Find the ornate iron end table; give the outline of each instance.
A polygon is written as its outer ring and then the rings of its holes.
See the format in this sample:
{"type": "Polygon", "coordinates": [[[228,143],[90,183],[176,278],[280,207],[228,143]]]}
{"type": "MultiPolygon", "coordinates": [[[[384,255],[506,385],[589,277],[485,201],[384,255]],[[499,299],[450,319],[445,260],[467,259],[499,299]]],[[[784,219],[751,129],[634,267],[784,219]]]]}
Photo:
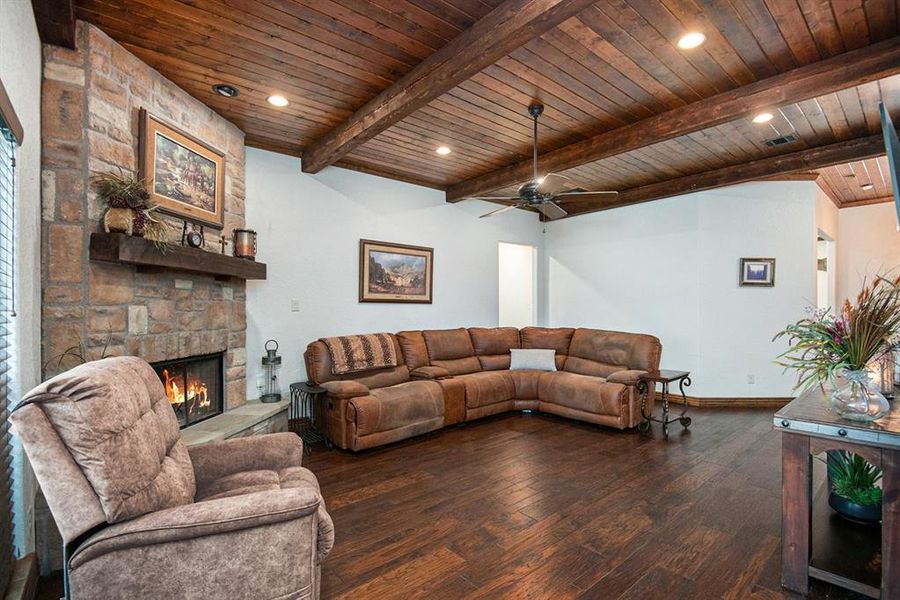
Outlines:
{"type": "Polygon", "coordinates": [[[641,396],[641,413],[644,419],[637,427],[640,432],[648,432],[651,427],[651,422],[661,423],[664,436],[668,436],[668,425],[677,421],[686,429],[691,425],[691,418],[686,415],[688,405],[684,388],[691,386],[690,371],[660,370],[642,375],[636,386],[641,396]],[[682,411],[678,417],[669,419],[669,383],[678,382],[683,404],[682,411]],[[646,403],[649,393],[655,393],[657,383],[661,384],[661,398],[663,409],[661,418],[656,418],[646,412],[646,403]]]}
{"type": "Polygon", "coordinates": [[[311,454],[311,445],[316,442],[325,442],[326,447],[331,447],[330,443],[320,430],[322,415],[321,405],[325,389],[308,382],[299,382],[290,384],[289,430],[297,434],[304,442],[304,451],[307,455],[311,454]]]}

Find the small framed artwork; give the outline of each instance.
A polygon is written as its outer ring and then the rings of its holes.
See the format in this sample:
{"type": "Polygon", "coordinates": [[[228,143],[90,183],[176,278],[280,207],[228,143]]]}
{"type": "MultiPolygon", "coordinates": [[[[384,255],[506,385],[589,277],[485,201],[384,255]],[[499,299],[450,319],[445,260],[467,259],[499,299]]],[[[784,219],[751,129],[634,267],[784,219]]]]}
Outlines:
{"type": "Polygon", "coordinates": [[[774,287],[775,283],[775,258],[740,258],[740,286],[774,287]]]}
{"type": "Polygon", "coordinates": [[[415,246],[361,239],[360,243],[359,302],[432,303],[433,281],[433,248],[415,246]]]}
{"type": "Polygon", "coordinates": [[[140,175],[147,183],[152,200],[163,212],[188,221],[221,229],[224,225],[224,200],[225,158],[224,153],[197,139],[141,109],[140,114],[140,175]]]}

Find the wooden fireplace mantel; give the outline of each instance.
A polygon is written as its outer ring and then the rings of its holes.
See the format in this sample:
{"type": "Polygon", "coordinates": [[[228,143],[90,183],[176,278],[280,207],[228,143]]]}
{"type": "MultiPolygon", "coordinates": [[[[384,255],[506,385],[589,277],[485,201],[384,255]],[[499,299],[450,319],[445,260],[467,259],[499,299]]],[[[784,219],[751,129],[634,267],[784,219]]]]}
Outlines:
{"type": "Polygon", "coordinates": [[[218,278],[235,278],[247,280],[266,280],[266,264],[254,261],[188,247],[173,245],[164,253],[157,249],[150,240],[118,233],[92,233],[90,241],[90,260],[112,262],[135,265],[141,268],[178,270],[214,276],[218,278]]]}

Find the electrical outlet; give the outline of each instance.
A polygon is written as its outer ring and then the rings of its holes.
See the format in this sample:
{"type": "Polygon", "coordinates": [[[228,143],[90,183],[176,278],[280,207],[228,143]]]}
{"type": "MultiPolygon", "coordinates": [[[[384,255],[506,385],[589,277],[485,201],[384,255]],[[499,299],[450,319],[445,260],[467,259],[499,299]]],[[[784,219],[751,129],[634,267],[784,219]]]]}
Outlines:
{"type": "Polygon", "coordinates": [[[299,312],[300,310],[300,300],[298,299],[292,299],[291,302],[291,312],[299,312]]]}
{"type": "Polygon", "coordinates": [[[748,374],[747,377],[747,383],[751,385],[752,385],[756,383],[756,378],[754,374],[748,374]]]}

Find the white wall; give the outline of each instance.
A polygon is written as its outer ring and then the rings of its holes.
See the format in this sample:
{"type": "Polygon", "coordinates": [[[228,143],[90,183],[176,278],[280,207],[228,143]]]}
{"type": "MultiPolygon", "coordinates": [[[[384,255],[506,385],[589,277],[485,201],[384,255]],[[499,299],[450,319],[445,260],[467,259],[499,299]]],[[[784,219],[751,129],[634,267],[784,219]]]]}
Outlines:
{"type": "Polygon", "coordinates": [[[443,192],[338,168],[329,168],[316,175],[302,174],[299,159],[249,148],[246,159],[246,223],[258,232],[258,259],[268,265],[268,280],[247,283],[248,398],[257,398],[256,379],[265,339],[277,338],[284,361],[281,379],[284,388],[290,382],[306,379],[301,356],[308,342],[324,336],[408,329],[498,325],[498,242],[505,241],[542,246],[541,226],[534,215],[515,210],[485,220],[477,217],[496,206],[480,202],[445,203],[443,192]],[[434,304],[358,303],[358,241],[362,238],[434,247],[434,304]],[[299,300],[299,312],[291,312],[291,299],[299,300]]]}
{"type": "MultiPolygon", "coordinates": [[[[39,382],[40,353],[40,127],[41,47],[30,2],[23,0],[0,1],[0,21],[3,25],[0,46],[0,77],[24,130],[24,138],[17,154],[16,259],[17,277],[14,360],[13,401],[39,382]]],[[[17,552],[24,554],[34,549],[33,516],[34,479],[21,448],[17,446],[14,463],[17,486],[14,497],[16,515],[15,534],[17,552]]]]}
{"type": "Polygon", "coordinates": [[[778,397],[791,395],[793,380],[771,362],[784,346],[771,343],[771,338],[783,326],[802,317],[807,306],[815,303],[815,248],[814,183],[801,181],[755,183],[703,192],[552,223],[545,246],[548,262],[549,325],[577,325],[657,334],[663,342],[662,366],[693,371],[692,395],[706,397],[778,397]],[[776,287],[750,288],[737,285],[740,257],[776,257],[776,287]],[[747,375],[755,376],[755,384],[748,384],[747,375]]]}
{"type": "Polygon", "coordinates": [[[498,325],[521,328],[536,325],[536,247],[529,245],[499,242],[498,273],[499,277],[498,294],[499,309],[498,314],[498,325]]]}
{"type": "Polygon", "coordinates": [[[893,202],[873,205],[841,209],[840,214],[840,223],[838,249],[838,301],[842,303],[845,298],[854,298],[859,292],[865,278],[892,270],[896,273],[900,273],[900,233],[897,229],[897,219],[893,202]]]}

